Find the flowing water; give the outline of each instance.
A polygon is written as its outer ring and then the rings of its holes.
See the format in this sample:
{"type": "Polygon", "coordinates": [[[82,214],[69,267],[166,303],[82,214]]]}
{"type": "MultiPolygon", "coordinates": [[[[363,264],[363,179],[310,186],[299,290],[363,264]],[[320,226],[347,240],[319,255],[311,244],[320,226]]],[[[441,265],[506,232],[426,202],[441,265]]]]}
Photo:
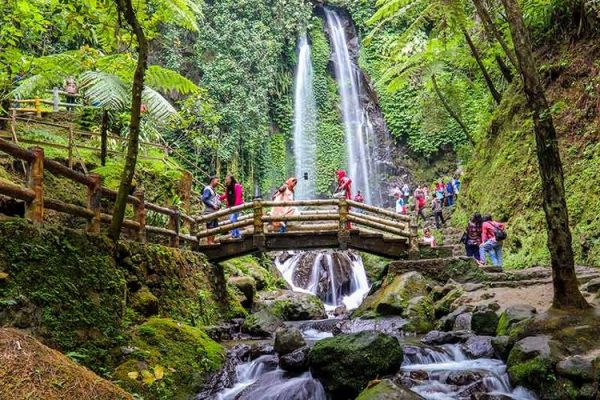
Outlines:
{"type": "Polygon", "coordinates": [[[349,175],[353,182],[353,191],[359,190],[364,194],[365,202],[369,204],[378,204],[379,196],[375,193],[376,188],[371,184],[375,175],[373,158],[374,150],[369,142],[374,137],[372,125],[369,120],[368,114],[360,102],[360,70],[350,56],[347,37],[340,16],[333,10],[325,8],[325,12],[333,54],[336,78],[342,103],[342,114],[344,123],[347,154],[347,162],[349,175]]]}
{"type": "Polygon", "coordinates": [[[298,63],[295,75],[294,100],[294,123],[293,127],[295,166],[295,174],[298,179],[298,184],[295,190],[296,200],[315,198],[316,192],[316,103],[313,88],[313,70],[310,47],[306,35],[302,35],[298,44],[298,63]]]}
{"type": "Polygon", "coordinates": [[[324,303],[326,310],[331,311],[343,305],[348,311],[357,308],[368,293],[370,288],[362,260],[356,253],[338,251],[334,252],[326,251],[319,252],[308,252],[286,253],[286,257],[279,257],[275,260],[275,264],[283,277],[294,291],[313,294],[319,297],[324,303]]]}

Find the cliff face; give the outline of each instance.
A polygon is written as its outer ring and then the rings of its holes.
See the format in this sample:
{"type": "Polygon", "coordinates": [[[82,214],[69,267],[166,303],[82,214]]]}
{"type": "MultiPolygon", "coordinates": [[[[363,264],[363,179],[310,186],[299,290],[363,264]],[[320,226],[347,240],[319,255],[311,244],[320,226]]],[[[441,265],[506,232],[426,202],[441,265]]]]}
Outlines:
{"type": "MultiPolygon", "coordinates": [[[[465,169],[464,189],[461,193],[463,209],[463,223],[471,211],[491,212],[496,217],[508,222],[509,236],[506,247],[506,262],[510,266],[519,268],[550,263],[546,247],[545,218],[542,208],[541,185],[538,171],[534,135],[525,100],[517,87],[511,87],[504,95],[502,103],[496,111],[485,136],[476,147],[465,169]]],[[[600,179],[600,73],[597,60],[600,55],[600,47],[597,40],[589,40],[572,43],[558,43],[539,51],[538,58],[549,99],[553,105],[555,123],[559,137],[574,248],[577,264],[600,266],[600,195],[597,186],[600,179]]]]}

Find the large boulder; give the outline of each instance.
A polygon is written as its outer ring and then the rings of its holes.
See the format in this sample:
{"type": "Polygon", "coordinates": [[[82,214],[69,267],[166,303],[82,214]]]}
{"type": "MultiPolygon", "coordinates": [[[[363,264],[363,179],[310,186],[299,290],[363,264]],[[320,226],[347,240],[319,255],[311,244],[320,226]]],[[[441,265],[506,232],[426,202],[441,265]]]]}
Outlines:
{"type": "Polygon", "coordinates": [[[397,384],[389,379],[385,379],[377,382],[373,385],[371,385],[366,389],[360,393],[356,400],[420,400],[425,398],[412,391],[397,384]]]}
{"type": "Polygon", "coordinates": [[[496,333],[499,318],[495,311],[498,307],[495,303],[494,304],[477,306],[474,311],[471,318],[471,328],[473,332],[479,335],[483,335],[494,336],[496,333]]]}
{"type": "Polygon", "coordinates": [[[311,294],[295,292],[289,290],[280,289],[275,291],[263,292],[254,300],[253,311],[266,310],[282,320],[287,321],[318,320],[327,318],[324,305],[319,298],[311,294]]]}
{"type": "Polygon", "coordinates": [[[309,362],[308,356],[310,349],[308,346],[304,346],[304,347],[297,349],[290,353],[279,357],[279,365],[282,369],[287,371],[297,373],[307,371],[309,366],[308,360],[309,362]]]}
{"type": "Polygon", "coordinates": [[[473,358],[491,358],[494,356],[495,352],[494,348],[492,344],[492,337],[488,336],[474,336],[469,338],[463,346],[464,350],[466,354],[473,358]]]}
{"type": "Polygon", "coordinates": [[[243,306],[247,308],[251,307],[253,302],[256,291],[256,281],[252,277],[246,276],[232,276],[227,280],[227,284],[231,286],[236,289],[239,294],[239,298],[240,302],[243,306]]]}
{"type": "Polygon", "coordinates": [[[305,341],[302,334],[299,329],[291,327],[285,327],[277,330],[275,336],[274,348],[277,353],[281,356],[288,354],[306,345],[305,341]]]}
{"type": "Polygon", "coordinates": [[[511,327],[516,324],[522,321],[527,320],[533,317],[536,313],[536,309],[529,305],[525,304],[509,306],[504,312],[500,315],[496,332],[497,335],[501,336],[505,335],[509,335],[511,327]]]}
{"type": "Polygon", "coordinates": [[[596,380],[596,369],[592,363],[592,361],[586,358],[579,356],[573,356],[564,359],[557,363],[556,367],[556,371],[559,375],[577,382],[592,382],[596,380]]]}
{"type": "Polygon", "coordinates": [[[246,318],[242,326],[242,331],[256,337],[271,337],[276,330],[284,325],[282,319],[267,309],[262,309],[246,318]]]}
{"type": "Polygon", "coordinates": [[[372,295],[368,296],[356,312],[356,315],[363,315],[370,311],[382,315],[402,315],[403,311],[407,308],[411,299],[419,296],[423,296],[427,294],[427,281],[422,275],[417,272],[409,272],[394,276],[388,275],[381,288],[372,295]]]}
{"type": "Polygon", "coordinates": [[[441,318],[446,315],[450,314],[455,308],[453,305],[457,299],[461,297],[463,293],[463,289],[456,287],[450,291],[439,300],[435,303],[434,310],[436,318],[441,318]]]}
{"type": "Polygon", "coordinates": [[[317,342],[309,354],[309,362],[311,371],[323,384],[333,397],[343,399],[356,397],[369,381],[375,378],[395,373],[399,368],[402,362],[403,354],[400,344],[394,337],[375,331],[364,331],[356,334],[343,334],[317,342]]]}
{"type": "MultiPolygon", "coordinates": [[[[455,325],[455,321],[459,315],[463,315],[472,311],[474,307],[468,304],[460,306],[450,313],[444,316],[438,320],[437,325],[438,329],[446,331],[455,330],[462,330],[460,329],[454,329],[455,325]]],[[[470,329],[470,318],[469,321],[469,326],[466,330],[470,329]]]]}
{"type": "Polygon", "coordinates": [[[435,331],[431,331],[421,339],[422,343],[429,345],[438,345],[449,344],[462,343],[466,342],[469,338],[473,336],[472,332],[466,331],[455,331],[447,332],[435,331]]]}
{"type": "Polygon", "coordinates": [[[541,335],[527,337],[515,343],[509,355],[507,362],[507,367],[511,382],[515,385],[520,385],[531,389],[535,391],[547,386],[555,380],[554,369],[555,365],[561,357],[560,344],[553,340],[548,335],[541,335]]]}
{"type": "Polygon", "coordinates": [[[403,316],[408,320],[407,324],[402,329],[409,332],[425,333],[433,329],[434,315],[433,308],[433,304],[429,296],[419,296],[410,300],[406,309],[403,313],[403,316]]]}

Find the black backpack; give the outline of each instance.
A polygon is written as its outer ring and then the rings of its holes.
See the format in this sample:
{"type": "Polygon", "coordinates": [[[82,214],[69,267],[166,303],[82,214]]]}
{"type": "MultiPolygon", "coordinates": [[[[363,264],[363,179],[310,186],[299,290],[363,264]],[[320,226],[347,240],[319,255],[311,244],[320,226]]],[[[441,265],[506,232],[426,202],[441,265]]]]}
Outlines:
{"type": "Polygon", "coordinates": [[[492,223],[492,227],[493,225],[495,229],[495,232],[494,233],[496,241],[503,241],[507,238],[507,234],[505,230],[496,225],[497,224],[492,223]]]}

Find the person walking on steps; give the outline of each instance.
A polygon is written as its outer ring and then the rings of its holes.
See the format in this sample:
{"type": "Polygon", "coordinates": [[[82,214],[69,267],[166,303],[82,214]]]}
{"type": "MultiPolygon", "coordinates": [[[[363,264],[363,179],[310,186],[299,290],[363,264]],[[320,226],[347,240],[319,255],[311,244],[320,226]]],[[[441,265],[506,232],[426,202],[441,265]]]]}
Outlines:
{"type": "Polygon", "coordinates": [[[481,243],[479,250],[480,252],[480,261],[481,265],[486,265],[486,256],[488,253],[493,265],[498,267],[502,267],[503,262],[502,245],[502,241],[506,239],[505,224],[493,220],[492,216],[488,214],[483,216],[481,243]]]}
{"type": "Polygon", "coordinates": [[[403,196],[401,193],[397,193],[396,195],[395,210],[397,214],[406,215],[407,213],[406,208],[407,210],[407,204],[406,204],[403,196]]]}
{"type": "MultiPolygon", "coordinates": [[[[226,201],[226,208],[231,208],[243,204],[243,189],[241,184],[237,182],[235,178],[231,174],[225,178],[225,188],[226,190],[224,194],[219,197],[220,201],[226,201]]],[[[241,233],[239,228],[236,228],[231,231],[231,237],[237,239],[241,239],[241,233]]],[[[239,217],[240,212],[235,212],[230,215],[230,222],[233,223],[237,222],[239,217]]]]}
{"type": "Polygon", "coordinates": [[[414,197],[415,209],[416,219],[416,223],[420,222],[419,221],[419,217],[421,217],[425,222],[426,218],[424,212],[426,202],[424,194],[420,188],[419,187],[416,191],[415,189],[414,197]]]}
{"type": "Polygon", "coordinates": [[[480,255],[480,248],[482,237],[482,218],[480,213],[477,212],[473,214],[468,223],[465,231],[463,235],[463,239],[461,240],[465,246],[465,250],[467,257],[472,257],[479,262],[481,260],[480,255]]]}
{"type": "Polygon", "coordinates": [[[452,180],[449,180],[446,186],[446,192],[447,206],[450,207],[454,205],[454,197],[455,193],[454,186],[452,182],[452,180]]]}
{"type": "MultiPolygon", "coordinates": [[[[209,183],[203,190],[201,198],[205,208],[203,214],[208,215],[214,213],[220,209],[221,205],[219,198],[217,195],[215,190],[219,183],[218,177],[214,176],[209,179],[209,183]]],[[[214,219],[207,222],[207,229],[215,229],[218,225],[218,219],[214,219]]],[[[209,245],[215,244],[214,236],[210,236],[206,239],[209,245]]]]}
{"type": "MultiPolygon", "coordinates": [[[[297,178],[291,177],[273,194],[272,199],[276,202],[286,202],[294,200],[294,190],[297,183],[297,178]]],[[[277,206],[272,209],[271,215],[275,217],[299,215],[297,207],[287,206],[277,206]]],[[[288,226],[287,222],[283,221],[275,221],[271,224],[274,229],[278,229],[279,233],[283,233],[287,232],[288,226]]]]}
{"type": "Polygon", "coordinates": [[[432,212],[434,216],[435,220],[436,228],[440,230],[441,226],[445,224],[445,221],[443,215],[442,201],[439,198],[434,196],[434,197],[431,204],[432,206],[432,212]]]}
{"type": "Polygon", "coordinates": [[[407,183],[405,183],[402,188],[402,195],[404,200],[404,204],[407,205],[409,200],[410,194],[410,189],[407,183]]]}

